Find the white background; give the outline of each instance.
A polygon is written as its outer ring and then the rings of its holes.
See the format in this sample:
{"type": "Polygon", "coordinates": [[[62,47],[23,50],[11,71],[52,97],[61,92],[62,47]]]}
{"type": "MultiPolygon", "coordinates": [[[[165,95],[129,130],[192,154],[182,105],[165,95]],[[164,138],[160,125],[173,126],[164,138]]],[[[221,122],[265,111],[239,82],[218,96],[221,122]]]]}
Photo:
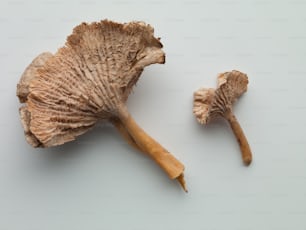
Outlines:
{"type": "Polygon", "coordinates": [[[66,229],[125,230],[181,230],[185,229],[214,230],[255,230],[306,229],[306,101],[306,0],[269,0],[163,1],[157,0],[69,1],[51,0],[47,1],[5,0],[0,2],[0,81],[1,125],[0,141],[0,230],[66,229]],[[26,143],[18,114],[19,103],[16,96],[16,85],[25,67],[42,51],[54,52],[64,44],[73,27],[84,21],[88,22],[97,21],[106,18],[121,22],[143,20],[155,27],[155,35],[161,38],[166,54],[166,64],[150,66],[144,72],[128,103],[129,110],[139,124],[186,165],[185,174],[189,193],[185,194],[176,182],[169,180],[153,161],[127,145],[112,126],[100,126],[70,143],[51,149],[34,149],[26,143]],[[215,87],[217,73],[237,69],[249,74],[249,91],[240,99],[235,107],[235,112],[249,140],[255,160],[249,168],[242,165],[238,144],[227,124],[220,122],[205,127],[198,124],[192,114],[192,92],[201,86],[215,87]]]}

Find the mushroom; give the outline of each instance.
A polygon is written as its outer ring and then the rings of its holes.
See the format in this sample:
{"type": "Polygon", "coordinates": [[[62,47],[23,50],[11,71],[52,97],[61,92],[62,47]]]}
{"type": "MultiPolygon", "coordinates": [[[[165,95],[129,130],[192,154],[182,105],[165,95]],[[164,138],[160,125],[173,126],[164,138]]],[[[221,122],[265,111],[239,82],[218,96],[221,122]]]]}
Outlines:
{"type": "Polygon", "coordinates": [[[106,20],[89,24],[84,23],[74,28],[73,32],[67,39],[65,46],[61,48],[54,54],[44,53],[35,58],[22,75],[17,88],[17,95],[21,103],[25,103],[19,110],[27,142],[34,147],[48,147],[60,145],[73,140],[90,129],[99,121],[106,121],[112,123],[129,143],[136,148],[152,157],[156,162],[168,175],[172,179],[177,179],[185,191],[187,191],[184,179],[184,167],[181,163],[156,141],[147,134],[138,126],[127,109],[126,102],[131,91],[146,66],[156,63],[163,64],[165,60],[165,56],[160,39],[154,37],[154,29],[149,25],[142,22],[132,22],[122,24],[106,20]]]}
{"type": "Polygon", "coordinates": [[[240,147],[243,161],[245,165],[249,165],[252,160],[252,154],[247,140],[241,127],[233,113],[233,105],[237,98],[247,91],[248,78],[247,75],[243,73],[236,70],[231,71],[223,73],[218,76],[218,89],[206,88],[201,88],[194,93],[194,99],[193,112],[197,119],[199,123],[204,124],[208,123],[216,118],[221,117],[225,118],[229,123],[235,135],[240,147]]]}

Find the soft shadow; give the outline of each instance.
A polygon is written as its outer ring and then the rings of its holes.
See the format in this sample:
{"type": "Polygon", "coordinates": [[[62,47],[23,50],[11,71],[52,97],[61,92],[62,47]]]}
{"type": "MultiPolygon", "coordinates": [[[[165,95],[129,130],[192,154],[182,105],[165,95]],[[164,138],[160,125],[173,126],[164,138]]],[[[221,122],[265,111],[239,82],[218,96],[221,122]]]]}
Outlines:
{"type": "MultiPolygon", "coordinates": [[[[102,124],[98,124],[86,133],[78,137],[73,141],[65,143],[61,145],[53,147],[41,149],[40,153],[42,153],[45,160],[50,161],[55,161],[53,162],[61,161],[67,159],[77,158],[91,151],[93,145],[99,145],[103,146],[112,139],[120,138],[116,130],[110,125],[102,124]]],[[[100,152],[103,154],[103,151],[100,152]]]]}
{"type": "Polygon", "coordinates": [[[197,122],[197,124],[193,126],[196,128],[197,132],[202,132],[205,136],[209,134],[209,135],[213,135],[222,132],[231,132],[230,127],[228,123],[225,119],[220,117],[215,119],[209,123],[204,125],[197,122]]]}

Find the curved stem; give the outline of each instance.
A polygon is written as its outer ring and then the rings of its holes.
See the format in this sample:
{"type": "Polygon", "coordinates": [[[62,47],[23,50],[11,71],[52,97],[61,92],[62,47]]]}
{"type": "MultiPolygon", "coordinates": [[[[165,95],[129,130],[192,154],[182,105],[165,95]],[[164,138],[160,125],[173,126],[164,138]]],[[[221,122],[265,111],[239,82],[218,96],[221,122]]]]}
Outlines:
{"type": "Polygon", "coordinates": [[[245,165],[250,165],[250,164],[252,160],[252,155],[251,150],[245,135],[239,123],[234,115],[231,111],[230,111],[225,114],[225,117],[230,124],[231,127],[235,135],[240,147],[243,161],[245,165]]]}
{"type": "Polygon", "coordinates": [[[165,149],[156,141],[151,137],[140,127],[137,124],[132,117],[128,112],[125,106],[121,106],[118,112],[119,114],[119,118],[123,126],[125,127],[126,131],[139,148],[142,151],[146,153],[166,172],[171,179],[177,179],[181,185],[183,189],[187,192],[186,186],[183,173],[184,171],[184,165],[179,161],[165,149]]]}

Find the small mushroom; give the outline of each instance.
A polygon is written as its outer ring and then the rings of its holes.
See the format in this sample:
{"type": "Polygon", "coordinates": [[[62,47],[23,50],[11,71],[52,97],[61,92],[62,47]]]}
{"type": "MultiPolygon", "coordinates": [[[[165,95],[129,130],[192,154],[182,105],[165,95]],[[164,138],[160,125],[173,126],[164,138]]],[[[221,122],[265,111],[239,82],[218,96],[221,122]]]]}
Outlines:
{"type": "Polygon", "coordinates": [[[206,124],[212,120],[216,118],[221,117],[225,118],[229,123],[235,135],[240,147],[243,161],[245,165],[249,165],[252,160],[252,154],[247,140],[241,127],[233,113],[233,105],[237,98],[247,91],[248,78],[246,74],[233,70],[234,71],[222,73],[218,77],[218,89],[206,88],[201,88],[194,93],[194,101],[193,112],[197,119],[199,123],[206,124]]]}
{"type": "Polygon", "coordinates": [[[67,39],[65,46],[59,49],[54,55],[50,53],[44,53],[35,58],[23,74],[17,87],[17,95],[21,103],[25,103],[20,109],[20,114],[27,141],[34,147],[47,147],[60,145],[73,140],[78,136],[86,132],[99,121],[111,122],[132,146],[146,153],[155,160],[160,167],[166,172],[171,179],[177,179],[186,192],[186,188],[183,174],[184,165],[139,127],[127,110],[126,103],[129,95],[145,67],[151,64],[158,63],[163,64],[166,56],[162,50],[162,45],[158,38],[154,38],[154,31],[152,27],[142,22],[134,22],[122,24],[106,20],[89,24],[83,23],[75,28],[72,33],[67,39]]]}

